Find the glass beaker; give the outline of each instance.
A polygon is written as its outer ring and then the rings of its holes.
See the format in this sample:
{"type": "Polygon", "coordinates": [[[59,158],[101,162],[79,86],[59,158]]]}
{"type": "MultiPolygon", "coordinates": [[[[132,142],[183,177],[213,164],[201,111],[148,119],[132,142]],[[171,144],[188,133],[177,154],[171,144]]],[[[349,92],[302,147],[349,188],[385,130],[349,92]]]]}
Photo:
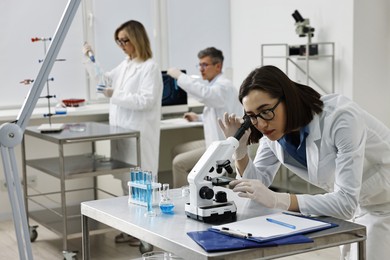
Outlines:
{"type": "Polygon", "coordinates": [[[173,214],[174,204],[170,198],[169,193],[169,184],[166,183],[162,185],[162,189],[160,189],[160,200],[159,205],[162,212],[162,213],[169,214],[173,214]]]}

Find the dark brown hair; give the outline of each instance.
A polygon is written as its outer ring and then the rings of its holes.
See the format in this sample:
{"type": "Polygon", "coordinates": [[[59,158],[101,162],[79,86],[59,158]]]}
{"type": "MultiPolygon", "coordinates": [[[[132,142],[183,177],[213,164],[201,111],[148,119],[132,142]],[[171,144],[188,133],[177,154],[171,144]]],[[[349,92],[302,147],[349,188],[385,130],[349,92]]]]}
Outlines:
{"type": "MultiPolygon", "coordinates": [[[[314,114],[322,113],[323,103],[320,99],[321,95],[311,87],[294,82],[288,78],[288,76],[275,66],[263,66],[252,71],[243,82],[239,91],[239,99],[241,103],[243,98],[249,94],[253,90],[258,90],[266,92],[273,98],[281,98],[285,104],[286,110],[286,117],[287,119],[285,133],[289,133],[308,124],[312,121],[314,114]]],[[[262,135],[253,125],[251,128],[252,132],[248,142],[251,143],[257,143],[262,135]]]]}

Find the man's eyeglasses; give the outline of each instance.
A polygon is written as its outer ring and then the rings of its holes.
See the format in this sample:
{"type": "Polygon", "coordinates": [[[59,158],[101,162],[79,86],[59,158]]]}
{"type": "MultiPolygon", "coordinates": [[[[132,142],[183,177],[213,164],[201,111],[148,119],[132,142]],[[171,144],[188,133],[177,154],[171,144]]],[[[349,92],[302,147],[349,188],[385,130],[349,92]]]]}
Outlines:
{"type": "Polygon", "coordinates": [[[215,63],[209,64],[207,63],[200,63],[195,66],[199,69],[205,69],[209,66],[217,64],[215,63]]]}
{"type": "Polygon", "coordinates": [[[275,116],[274,110],[275,110],[280,103],[282,99],[283,98],[279,98],[278,102],[272,108],[266,109],[255,115],[245,115],[249,117],[253,125],[257,125],[258,121],[258,117],[266,121],[271,121],[275,116]]]}
{"type": "Polygon", "coordinates": [[[116,42],[119,46],[123,46],[127,45],[127,43],[131,40],[127,39],[117,39],[116,42]]]}

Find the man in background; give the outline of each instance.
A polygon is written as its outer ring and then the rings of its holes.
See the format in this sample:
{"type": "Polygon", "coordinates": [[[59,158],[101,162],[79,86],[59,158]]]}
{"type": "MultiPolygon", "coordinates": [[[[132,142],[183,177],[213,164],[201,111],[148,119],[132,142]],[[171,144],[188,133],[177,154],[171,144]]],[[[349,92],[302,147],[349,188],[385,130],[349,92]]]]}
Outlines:
{"type": "Polygon", "coordinates": [[[173,162],[172,163],[173,187],[177,188],[188,184],[187,177],[191,170],[212,142],[225,139],[223,133],[219,127],[217,120],[219,118],[223,118],[223,114],[226,112],[230,114],[233,113],[239,116],[243,116],[243,109],[241,104],[238,99],[238,92],[230,80],[225,77],[222,72],[224,57],[222,51],[212,47],[202,50],[198,53],[199,63],[199,69],[204,82],[194,79],[175,68],[168,69],[168,74],[177,80],[178,85],[196,100],[204,104],[203,114],[198,114],[191,112],[185,113],[184,116],[188,121],[202,121],[204,130],[204,140],[198,140],[178,145],[172,151],[173,162]]]}

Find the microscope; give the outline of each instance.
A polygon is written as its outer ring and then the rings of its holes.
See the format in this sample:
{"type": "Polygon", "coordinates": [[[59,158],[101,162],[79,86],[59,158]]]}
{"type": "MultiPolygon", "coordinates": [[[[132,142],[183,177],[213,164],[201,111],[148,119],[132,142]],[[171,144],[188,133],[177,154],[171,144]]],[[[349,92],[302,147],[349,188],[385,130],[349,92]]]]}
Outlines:
{"type": "Polygon", "coordinates": [[[310,38],[314,36],[314,28],[310,26],[310,20],[308,19],[304,19],[298,11],[296,9],[292,15],[295,20],[296,32],[299,36],[300,37],[305,37],[306,35],[310,38]]]}
{"type": "Polygon", "coordinates": [[[235,221],[237,208],[233,201],[228,201],[226,193],[222,191],[220,191],[215,194],[213,187],[216,183],[212,177],[221,175],[224,171],[232,172],[230,161],[236,149],[238,148],[240,139],[245,132],[250,127],[251,122],[249,117],[244,117],[244,121],[233,137],[229,137],[225,140],[213,142],[202,156],[188,175],[188,179],[190,191],[190,202],[185,204],[185,212],[188,217],[208,223],[218,223],[231,221],[235,221]]]}
{"type": "Polygon", "coordinates": [[[310,20],[308,19],[304,19],[298,11],[296,9],[292,15],[295,21],[296,32],[299,36],[300,37],[306,37],[307,35],[307,43],[306,45],[294,46],[290,46],[289,53],[291,55],[303,55],[301,56],[310,55],[318,55],[318,44],[312,44],[311,41],[312,37],[314,37],[314,33],[315,29],[314,28],[310,26],[310,20]]]}

